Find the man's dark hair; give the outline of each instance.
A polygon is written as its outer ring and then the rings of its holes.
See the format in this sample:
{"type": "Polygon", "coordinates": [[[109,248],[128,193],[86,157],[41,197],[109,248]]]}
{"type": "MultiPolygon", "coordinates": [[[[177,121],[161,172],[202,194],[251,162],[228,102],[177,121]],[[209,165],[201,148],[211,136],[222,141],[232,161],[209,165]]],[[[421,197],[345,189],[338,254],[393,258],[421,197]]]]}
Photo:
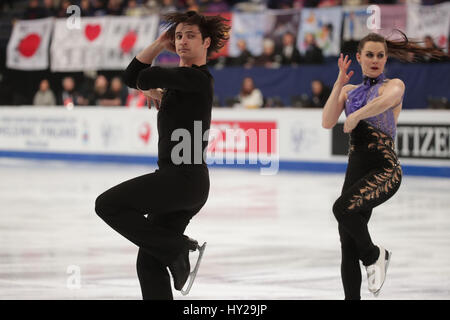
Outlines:
{"type": "Polygon", "coordinates": [[[218,15],[216,16],[203,16],[194,11],[189,11],[184,13],[179,12],[175,12],[164,15],[165,24],[168,26],[167,32],[171,40],[175,40],[175,31],[178,24],[183,23],[190,25],[197,25],[202,35],[203,40],[208,37],[212,40],[206,55],[210,55],[214,51],[219,51],[225,44],[229,37],[230,26],[226,24],[228,20],[218,15]]]}

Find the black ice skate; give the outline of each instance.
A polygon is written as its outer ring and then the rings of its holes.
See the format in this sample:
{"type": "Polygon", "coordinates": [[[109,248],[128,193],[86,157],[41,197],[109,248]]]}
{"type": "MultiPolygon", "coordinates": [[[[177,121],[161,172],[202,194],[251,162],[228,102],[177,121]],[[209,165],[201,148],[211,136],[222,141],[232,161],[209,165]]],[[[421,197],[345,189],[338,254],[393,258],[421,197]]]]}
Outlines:
{"type": "Polygon", "coordinates": [[[200,263],[206,246],[206,242],[201,246],[199,246],[197,241],[190,238],[188,238],[188,250],[184,251],[169,267],[171,273],[174,281],[174,286],[176,290],[180,291],[184,295],[188,294],[192,286],[199,268],[200,263]],[[195,251],[198,249],[199,251],[199,255],[195,266],[192,272],[190,270],[189,251],[195,251]],[[188,281],[187,289],[183,290],[183,288],[188,281]]]}

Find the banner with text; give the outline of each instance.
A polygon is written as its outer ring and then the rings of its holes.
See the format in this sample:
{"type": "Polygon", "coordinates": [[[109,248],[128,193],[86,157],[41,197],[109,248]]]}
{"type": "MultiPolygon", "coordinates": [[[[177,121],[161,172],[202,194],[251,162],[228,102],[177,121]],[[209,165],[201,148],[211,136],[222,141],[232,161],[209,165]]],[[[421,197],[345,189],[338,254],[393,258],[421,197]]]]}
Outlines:
{"type": "Polygon", "coordinates": [[[84,17],[81,19],[80,28],[68,28],[66,24],[66,19],[56,19],[51,48],[51,70],[63,72],[75,71],[109,69],[124,69],[138,52],[155,40],[158,29],[159,16],[155,15],[140,18],[132,17],[84,17]]]}
{"type": "Polygon", "coordinates": [[[444,48],[448,53],[448,38],[450,26],[450,2],[444,3],[432,6],[423,6],[412,4],[408,4],[407,9],[407,35],[411,38],[423,39],[425,36],[430,35],[438,47],[444,48]]]}
{"type": "Polygon", "coordinates": [[[80,28],[69,28],[66,23],[66,19],[56,19],[51,46],[51,71],[69,72],[88,70],[96,70],[101,69],[105,54],[106,32],[110,19],[106,17],[99,18],[95,17],[82,17],[80,24],[80,28]]]}
{"type": "Polygon", "coordinates": [[[92,109],[88,108],[76,109],[69,111],[64,108],[20,108],[13,110],[9,108],[0,108],[0,151],[7,150],[13,151],[70,153],[103,154],[136,154],[145,155],[157,153],[157,140],[156,115],[152,111],[102,108],[92,109]]]}

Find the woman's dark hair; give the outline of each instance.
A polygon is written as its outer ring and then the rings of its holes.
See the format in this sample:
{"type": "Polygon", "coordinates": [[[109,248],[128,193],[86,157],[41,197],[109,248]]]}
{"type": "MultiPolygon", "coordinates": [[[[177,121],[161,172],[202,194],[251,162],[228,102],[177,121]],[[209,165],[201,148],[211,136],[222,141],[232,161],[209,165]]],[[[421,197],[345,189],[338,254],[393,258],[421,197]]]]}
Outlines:
{"type": "Polygon", "coordinates": [[[360,40],[357,51],[361,54],[362,50],[364,47],[365,43],[370,41],[375,42],[379,42],[383,43],[386,51],[387,55],[398,59],[405,62],[411,62],[416,61],[418,57],[422,57],[427,56],[434,58],[442,58],[447,56],[443,50],[437,47],[435,48],[427,48],[420,45],[424,41],[411,40],[400,30],[396,29],[395,31],[399,32],[403,39],[397,40],[388,40],[383,36],[379,34],[375,33],[371,33],[366,36],[360,40]],[[409,53],[414,53],[414,58],[410,58],[409,53]]]}
{"type": "Polygon", "coordinates": [[[219,51],[225,44],[229,37],[230,26],[226,24],[228,20],[218,15],[216,16],[203,16],[194,11],[190,11],[183,13],[179,12],[175,12],[164,15],[165,24],[168,28],[167,32],[171,40],[175,40],[175,31],[178,24],[183,23],[190,25],[197,25],[202,35],[203,40],[208,37],[212,40],[206,55],[210,55],[213,51],[219,51]]]}

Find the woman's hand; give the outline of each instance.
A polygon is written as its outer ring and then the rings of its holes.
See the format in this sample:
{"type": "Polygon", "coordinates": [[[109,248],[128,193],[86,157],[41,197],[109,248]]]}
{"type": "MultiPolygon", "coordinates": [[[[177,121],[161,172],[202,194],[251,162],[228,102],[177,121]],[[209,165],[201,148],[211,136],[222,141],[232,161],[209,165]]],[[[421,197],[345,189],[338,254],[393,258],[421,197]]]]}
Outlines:
{"type": "Polygon", "coordinates": [[[341,52],[339,59],[338,60],[339,74],[337,80],[338,83],[342,86],[343,86],[348,83],[350,79],[354,73],[354,71],[350,71],[347,75],[347,72],[352,60],[348,60],[348,55],[345,56],[344,60],[343,55],[341,52]]]}
{"type": "Polygon", "coordinates": [[[158,89],[140,90],[147,98],[147,102],[149,109],[151,109],[152,101],[155,106],[157,110],[159,110],[161,101],[163,94],[163,90],[159,88],[158,89]]]}
{"type": "Polygon", "coordinates": [[[349,133],[356,127],[359,122],[359,120],[354,113],[351,113],[347,118],[344,124],[344,129],[343,129],[345,133],[349,133]]]}

